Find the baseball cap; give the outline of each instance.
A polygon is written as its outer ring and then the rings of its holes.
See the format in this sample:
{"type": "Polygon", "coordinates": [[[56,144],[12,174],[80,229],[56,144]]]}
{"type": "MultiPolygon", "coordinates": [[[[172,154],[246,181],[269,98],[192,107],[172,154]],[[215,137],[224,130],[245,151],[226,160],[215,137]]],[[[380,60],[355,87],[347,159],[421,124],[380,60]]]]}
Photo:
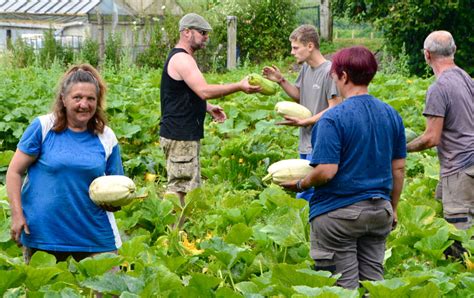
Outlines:
{"type": "Polygon", "coordinates": [[[212,31],[212,28],[208,22],[201,16],[195,13],[189,13],[182,17],[179,22],[179,31],[181,31],[187,28],[191,29],[195,29],[207,31],[212,31]]]}

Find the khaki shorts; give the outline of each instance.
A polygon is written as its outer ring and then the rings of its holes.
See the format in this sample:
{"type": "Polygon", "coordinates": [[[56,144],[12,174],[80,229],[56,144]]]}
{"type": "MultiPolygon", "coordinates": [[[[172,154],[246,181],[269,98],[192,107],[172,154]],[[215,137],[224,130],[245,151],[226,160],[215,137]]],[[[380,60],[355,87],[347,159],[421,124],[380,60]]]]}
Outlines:
{"type": "Polygon", "coordinates": [[[200,149],[200,141],[182,141],[172,140],[160,137],[160,144],[165,154],[168,180],[167,191],[170,192],[182,192],[186,193],[200,186],[201,182],[201,175],[199,155],[200,149]]]}
{"type": "Polygon", "coordinates": [[[465,230],[471,227],[473,223],[474,209],[474,165],[455,174],[441,178],[442,190],[442,197],[443,211],[445,219],[459,229],[465,230]]]}

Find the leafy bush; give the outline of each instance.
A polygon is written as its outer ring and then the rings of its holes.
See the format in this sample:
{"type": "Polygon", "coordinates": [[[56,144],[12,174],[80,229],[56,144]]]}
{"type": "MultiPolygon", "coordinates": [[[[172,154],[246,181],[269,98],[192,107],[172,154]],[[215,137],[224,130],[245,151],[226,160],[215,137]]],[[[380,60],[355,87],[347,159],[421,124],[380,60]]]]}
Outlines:
{"type": "Polygon", "coordinates": [[[34,49],[25,42],[22,38],[18,38],[11,47],[12,59],[12,64],[18,67],[23,68],[33,64],[35,60],[35,56],[34,49]]]}
{"type": "Polygon", "coordinates": [[[49,30],[44,31],[43,37],[44,35],[43,46],[39,52],[39,62],[43,67],[47,67],[53,63],[56,59],[59,61],[63,61],[63,49],[60,43],[55,39],[53,30],[49,28],[49,30]]]}
{"type": "MultiPolygon", "coordinates": [[[[225,69],[227,61],[226,53],[227,45],[227,16],[237,16],[237,44],[240,61],[245,62],[257,63],[263,61],[280,59],[288,55],[290,51],[288,37],[297,25],[296,18],[297,5],[289,0],[261,0],[255,1],[239,0],[237,1],[208,1],[207,6],[202,8],[205,11],[195,11],[203,16],[211,25],[213,29],[210,35],[209,41],[205,49],[196,52],[196,56],[202,71],[220,71],[225,69]]],[[[148,47],[137,56],[137,64],[153,67],[162,67],[169,51],[179,39],[178,22],[181,16],[174,16],[165,12],[164,17],[159,19],[145,20],[145,35],[149,36],[148,47]]]]}
{"type": "Polygon", "coordinates": [[[99,45],[97,41],[90,38],[86,38],[84,41],[80,54],[80,59],[84,62],[86,62],[90,64],[95,67],[97,67],[99,63],[99,45]]]}
{"type": "Polygon", "coordinates": [[[296,16],[297,6],[292,0],[259,0],[250,2],[243,6],[241,11],[236,12],[238,20],[238,38],[237,42],[240,49],[241,56],[253,62],[260,62],[266,60],[276,60],[288,55],[290,51],[290,44],[288,38],[297,25],[296,16]]]}
{"type": "Polygon", "coordinates": [[[121,58],[122,54],[122,39],[120,34],[114,33],[110,33],[107,38],[105,44],[105,63],[116,68],[120,65],[121,58]]]}
{"type": "Polygon", "coordinates": [[[179,17],[166,12],[162,18],[145,18],[144,20],[145,26],[144,35],[148,37],[148,46],[143,52],[138,54],[136,61],[139,66],[147,66],[155,68],[161,68],[166,60],[168,54],[177,42],[179,38],[179,31],[178,27],[179,17]]]}
{"type": "Polygon", "coordinates": [[[451,32],[457,44],[456,62],[470,74],[474,76],[474,59],[470,51],[474,46],[474,38],[471,32],[474,25],[474,18],[472,18],[472,0],[448,1],[429,1],[421,0],[399,1],[386,0],[382,1],[369,0],[359,1],[337,0],[333,2],[334,14],[341,16],[345,15],[351,17],[355,20],[373,21],[375,26],[382,30],[387,42],[388,50],[397,57],[405,43],[406,52],[409,57],[408,65],[411,73],[421,75],[425,74],[425,63],[424,58],[420,51],[423,47],[424,40],[429,33],[435,30],[443,29],[451,32]]]}

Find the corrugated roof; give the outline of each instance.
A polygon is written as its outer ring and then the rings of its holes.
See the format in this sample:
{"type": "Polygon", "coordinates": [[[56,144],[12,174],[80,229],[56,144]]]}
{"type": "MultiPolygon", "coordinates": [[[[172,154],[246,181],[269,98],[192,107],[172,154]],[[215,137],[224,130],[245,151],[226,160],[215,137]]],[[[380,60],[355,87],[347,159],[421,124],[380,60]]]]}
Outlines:
{"type": "Polygon", "coordinates": [[[23,13],[25,12],[33,6],[36,4],[33,2],[27,2],[18,9],[17,10],[18,12],[23,13]]]}
{"type": "Polygon", "coordinates": [[[0,14],[15,14],[19,13],[34,14],[67,15],[84,15],[91,11],[95,7],[100,4],[101,0],[0,0],[0,14]]]}
{"type": "Polygon", "coordinates": [[[119,15],[134,15],[137,13],[121,1],[107,0],[0,0],[0,15],[11,14],[54,15],[85,15],[97,7],[102,14],[112,14],[116,13],[119,15]]]}

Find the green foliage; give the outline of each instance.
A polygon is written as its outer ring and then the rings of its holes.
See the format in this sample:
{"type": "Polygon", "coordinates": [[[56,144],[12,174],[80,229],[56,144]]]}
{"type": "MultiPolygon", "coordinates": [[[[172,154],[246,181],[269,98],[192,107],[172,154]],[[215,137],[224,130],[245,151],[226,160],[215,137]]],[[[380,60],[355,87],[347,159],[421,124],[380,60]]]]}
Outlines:
{"type": "Polygon", "coordinates": [[[409,57],[406,53],[405,44],[403,44],[402,50],[396,57],[389,55],[385,45],[382,52],[382,58],[379,64],[379,68],[380,68],[382,73],[387,74],[399,74],[405,76],[410,76],[409,69],[409,57]]]}
{"type": "Polygon", "coordinates": [[[11,61],[13,65],[14,65],[21,68],[29,66],[27,65],[32,65],[35,61],[35,53],[33,48],[27,44],[25,42],[22,38],[18,38],[12,46],[11,49],[12,53],[11,57],[12,61],[11,61]]]}
{"type": "Polygon", "coordinates": [[[80,53],[80,58],[83,62],[88,63],[95,67],[99,66],[99,43],[95,40],[91,38],[86,38],[82,46],[80,53]]]}
{"type": "Polygon", "coordinates": [[[177,42],[179,38],[179,34],[178,25],[179,17],[176,16],[169,13],[165,10],[163,18],[144,18],[144,32],[145,36],[148,36],[147,47],[144,51],[138,54],[136,60],[137,64],[141,66],[146,66],[154,68],[162,68],[169,52],[177,42]]]}
{"type": "Polygon", "coordinates": [[[55,39],[53,28],[48,30],[44,31],[42,43],[43,43],[43,47],[39,49],[36,53],[33,48],[27,44],[22,38],[17,38],[14,44],[10,47],[11,51],[12,63],[15,67],[26,67],[37,63],[42,66],[47,68],[56,63],[66,66],[72,63],[76,60],[76,55],[73,48],[63,47],[60,42],[55,39]]]}
{"type": "Polygon", "coordinates": [[[43,47],[39,50],[39,63],[44,67],[48,67],[55,61],[62,61],[63,55],[63,49],[61,45],[55,38],[53,28],[48,30],[44,31],[43,47]]]}
{"type": "Polygon", "coordinates": [[[330,54],[334,53],[340,49],[357,45],[362,45],[366,47],[375,53],[381,51],[383,47],[383,39],[379,38],[370,39],[364,38],[339,38],[332,41],[333,42],[322,41],[320,46],[320,50],[323,55],[330,54]]]}
{"type": "Polygon", "coordinates": [[[120,64],[123,52],[122,50],[123,46],[121,36],[119,33],[110,33],[107,37],[105,44],[104,55],[105,53],[105,63],[111,67],[118,68],[120,64]]]}
{"type": "Polygon", "coordinates": [[[336,15],[351,17],[356,20],[373,21],[375,26],[383,31],[390,53],[397,58],[405,43],[406,53],[409,57],[408,65],[411,73],[421,75],[426,74],[424,58],[420,51],[423,47],[424,40],[431,31],[443,29],[451,32],[457,44],[456,63],[474,76],[474,62],[471,50],[474,46],[474,38],[471,33],[474,26],[474,18],[472,18],[472,10],[473,4],[472,0],[447,1],[421,0],[399,1],[387,0],[383,1],[369,0],[358,1],[342,0],[336,0],[333,4],[333,10],[336,15]]]}
{"type": "Polygon", "coordinates": [[[297,4],[288,0],[263,0],[253,1],[243,0],[233,1],[227,0],[219,1],[216,0],[212,1],[208,1],[202,14],[209,22],[213,28],[206,49],[197,52],[197,60],[204,71],[221,71],[225,69],[227,61],[226,53],[227,43],[227,16],[237,16],[237,44],[239,60],[240,64],[257,63],[267,60],[273,60],[282,58],[288,56],[290,49],[288,38],[290,34],[297,24],[296,19],[297,4]]]}
{"type": "Polygon", "coordinates": [[[290,51],[289,38],[290,33],[297,27],[296,18],[297,5],[292,0],[260,0],[249,2],[243,7],[241,12],[236,14],[238,19],[238,45],[241,50],[241,56],[253,62],[261,62],[265,60],[277,60],[288,55],[290,51]]]}
{"type": "MultiPolygon", "coordinates": [[[[117,254],[105,254],[77,262],[71,259],[57,264],[53,257],[44,253],[34,254],[30,265],[25,265],[21,257],[21,250],[9,239],[10,211],[5,186],[0,186],[0,291],[7,297],[92,297],[95,291],[103,292],[104,296],[119,295],[129,297],[360,297],[358,290],[346,290],[333,286],[339,276],[311,270],[312,261],[309,254],[308,204],[276,185],[264,185],[261,181],[270,162],[296,156],[298,129],[275,125],[282,118],[273,111],[275,103],[281,99],[281,91],[274,96],[238,93],[227,96],[219,102],[229,117],[223,125],[207,120],[201,150],[203,186],[188,193],[183,207],[176,195],[165,194],[166,175],[163,154],[157,141],[160,117],[159,96],[161,70],[132,68],[111,69],[106,64],[101,72],[108,84],[107,107],[109,123],[119,139],[126,174],[135,180],[140,192],[149,195],[143,200],[137,200],[114,214],[124,243],[117,254]],[[151,171],[159,176],[155,181],[144,181],[143,175],[151,171]],[[185,219],[182,230],[176,226],[181,219],[185,219]]],[[[472,253],[474,228],[469,231],[457,231],[442,218],[441,203],[433,199],[439,171],[436,155],[431,151],[408,155],[405,185],[398,211],[399,224],[388,238],[385,262],[385,281],[363,282],[360,292],[368,291],[371,297],[399,296],[404,297],[469,297],[474,289],[474,273],[467,270],[464,264],[444,257],[442,250],[456,240],[472,253]]],[[[29,67],[24,69],[0,68],[0,95],[0,174],[4,172],[18,140],[28,124],[37,116],[46,112],[54,95],[54,86],[65,69],[54,64],[54,68],[29,67]]],[[[370,87],[370,92],[397,109],[401,114],[406,126],[419,134],[424,130],[423,106],[425,92],[432,80],[379,72],[370,87]]],[[[209,83],[220,83],[239,80],[246,74],[258,71],[260,67],[254,66],[223,74],[204,74],[209,83]]],[[[281,70],[290,69],[291,60],[287,65],[278,65],[281,70]]],[[[295,73],[285,73],[285,77],[295,77],[295,73]]]]}

